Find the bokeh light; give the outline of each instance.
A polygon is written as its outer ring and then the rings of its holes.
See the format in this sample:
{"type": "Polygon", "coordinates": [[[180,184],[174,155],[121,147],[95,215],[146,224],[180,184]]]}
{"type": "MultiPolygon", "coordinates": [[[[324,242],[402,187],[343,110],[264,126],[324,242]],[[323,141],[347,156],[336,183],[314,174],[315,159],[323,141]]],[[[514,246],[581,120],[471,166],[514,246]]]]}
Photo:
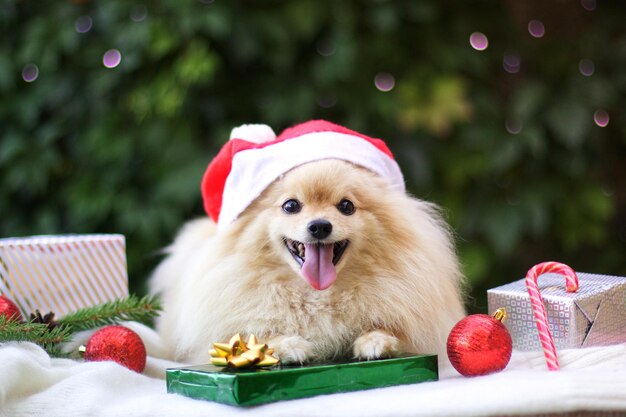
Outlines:
{"type": "Polygon", "coordinates": [[[39,72],[38,66],[34,64],[28,64],[23,67],[22,73],[22,77],[24,81],[29,82],[29,83],[34,81],[38,78],[39,72]]]}
{"type": "Polygon", "coordinates": [[[519,134],[522,130],[523,126],[521,122],[517,120],[511,119],[506,119],[505,122],[505,128],[507,132],[514,135],[519,134]]]}
{"type": "Polygon", "coordinates": [[[486,35],[480,32],[475,32],[470,35],[470,44],[475,50],[482,51],[488,48],[488,39],[486,35]]]}
{"type": "Polygon", "coordinates": [[[536,38],[540,38],[544,36],[545,34],[545,27],[543,23],[541,21],[537,20],[531,20],[528,24],[528,30],[531,35],[532,36],[536,38]]]}
{"type": "Polygon", "coordinates": [[[81,33],[86,33],[92,28],[93,24],[92,18],[89,16],[81,16],[76,19],[75,24],[75,28],[76,32],[81,33]]]}
{"type": "Polygon", "coordinates": [[[319,40],[316,44],[316,49],[318,53],[322,56],[327,57],[334,55],[336,51],[335,43],[330,39],[326,38],[324,38],[319,40]]]}
{"type": "Polygon", "coordinates": [[[137,5],[132,8],[130,16],[131,20],[135,22],[140,22],[146,19],[147,15],[147,7],[144,5],[137,5]]]}
{"type": "Polygon", "coordinates": [[[509,73],[515,74],[515,73],[519,72],[521,63],[521,59],[519,54],[515,52],[505,52],[503,59],[503,66],[505,70],[509,73]]]}
{"type": "Polygon", "coordinates": [[[579,70],[581,74],[588,77],[594,74],[595,68],[594,62],[588,59],[581,59],[579,63],[579,70]]]}
{"type": "Polygon", "coordinates": [[[392,74],[385,72],[381,72],[376,75],[374,82],[377,89],[381,91],[386,92],[390,91],[394,88],[395,84],[395,79],[392,74]]]}
{"type": "Polygon", "coordinates": [[[584,9],[588,11],[594,11],[596,8],[596,0],[581,0],[581,4],[584,9]]]}
{"type": "Polygon", "coordinates": [[[602,109],[598,109],[594,114],[594,121],[598,127],[606,127],[609,123],[610,118],[608,112],[602,109]]]}
{"type": "Polygon", "coordinates": [[[329,108],[333,107],[337,103],[337,99],[336,96],[332,95],[325,95],[317,97],[317,101],[318,105],[323,108],[329,108]]]}
{"type": "Polygon", "coordinates": [[[103,56],[103,63],[105,67],[110,68],[114,68],[118,66],[120,64],[121,60],[121,54],[119,50],[115,49],[111,49],[107,51],[106,51],[103,56]]]}

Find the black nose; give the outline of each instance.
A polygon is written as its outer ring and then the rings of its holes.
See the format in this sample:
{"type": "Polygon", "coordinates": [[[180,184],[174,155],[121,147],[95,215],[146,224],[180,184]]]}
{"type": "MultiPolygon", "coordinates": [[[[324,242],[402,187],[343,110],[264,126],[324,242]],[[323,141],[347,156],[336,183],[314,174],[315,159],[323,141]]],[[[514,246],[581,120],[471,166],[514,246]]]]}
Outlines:
{"type": "Polygon", "coordinates": [[[317,219],[312,221],[308,224],[307,228],[310,234],[315,238],[319,239],[323,239],[327,237],[331,234],[332,230],[332,225],[329,221],[322,219],[317,219]]]}

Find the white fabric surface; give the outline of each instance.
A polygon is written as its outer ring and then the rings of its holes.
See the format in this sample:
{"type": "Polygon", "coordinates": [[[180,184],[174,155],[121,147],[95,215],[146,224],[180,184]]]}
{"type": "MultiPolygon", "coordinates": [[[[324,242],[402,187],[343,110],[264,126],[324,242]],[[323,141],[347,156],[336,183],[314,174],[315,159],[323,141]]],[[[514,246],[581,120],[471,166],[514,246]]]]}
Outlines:
{"type": "MultiPolygon", "coordinates": [[[[181,365],[158,358],[161,354],[158,335],[146,327],[131,322],[128,326],[138,332],[146,343],[149,354],[146,371],[141,375],[111,362],[82,363],[65,359],[51,359],[38,346],[28,343],[0,343],[0,417],[109,416],[243,416],[378,416],[477,416],[569,412],[584,410],[626,411],[626,345],[559,351],[562,368],[559,372],[547,372],[541,352],[515,352],[508,368],[499,373],[477,378],[463,378],[451,368],[441,369],[440,381],[279,402],[255,407],[241,408],[191,399],[166,393],[164,368],[181,365]]],[[[77,336],[75,345],[83,343],[88,334],[77,336]]]]}

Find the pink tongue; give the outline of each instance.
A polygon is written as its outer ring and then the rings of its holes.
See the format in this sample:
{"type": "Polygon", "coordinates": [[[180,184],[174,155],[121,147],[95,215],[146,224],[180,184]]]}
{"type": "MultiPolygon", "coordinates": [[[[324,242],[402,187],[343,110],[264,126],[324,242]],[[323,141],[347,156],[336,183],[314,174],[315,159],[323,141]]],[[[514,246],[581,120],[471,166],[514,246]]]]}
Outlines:
{"type": "Polygon", "coordinates": [[[301,270],[302,274],[312,287],[318,290],[324,290],[330,287],[336,281],[336,271],[332,261],[333,257],[333,244],[322,245],[310,244],[305,244],[305,260],[301,270]]]}

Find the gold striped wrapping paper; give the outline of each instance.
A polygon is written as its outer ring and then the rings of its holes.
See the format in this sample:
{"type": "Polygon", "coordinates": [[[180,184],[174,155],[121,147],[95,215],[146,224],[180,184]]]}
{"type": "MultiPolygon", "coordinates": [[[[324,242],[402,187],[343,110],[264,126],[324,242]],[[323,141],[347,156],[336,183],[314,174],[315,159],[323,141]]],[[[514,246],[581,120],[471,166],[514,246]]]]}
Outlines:
{"type": "Polygon", "coordinates": [[[128,282],[124,236],[115,234],[102,234],[100,235],[58,235],[0,239],[0,292],[14,301],[26,316],[38,308],[42,312],[52,311],[59,317],[75,310],[128,296],[128,282]]]}

